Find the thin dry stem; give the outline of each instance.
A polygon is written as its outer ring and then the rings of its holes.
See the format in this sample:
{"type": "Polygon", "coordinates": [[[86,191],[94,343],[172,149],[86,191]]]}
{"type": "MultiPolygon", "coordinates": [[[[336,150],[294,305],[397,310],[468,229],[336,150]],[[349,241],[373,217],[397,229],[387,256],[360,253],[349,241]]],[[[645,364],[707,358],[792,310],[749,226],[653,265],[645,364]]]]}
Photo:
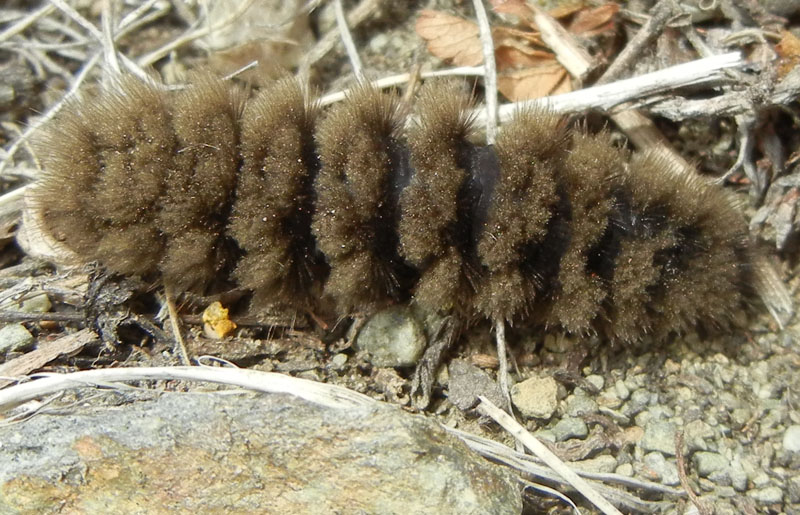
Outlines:
{"type": "Polygon", "coordinates": [[[176,308],[174,289],[168,283],[165,287],[165,300],[169,315],[170,323],[181,361],[186,365],[191,365],[191,361],[183,338],[180,323],[179,315],[176,308]]]}
{"type": "Polygon", "coordinates": [[[491,30],[486,12],[482,0],[472,0],[476,14],[479,30],[484,63],[484,72],[486,123],[486,138],[487,144],[491,145],[495,143],[497,134],[498,95],[496,65],[494,47],[491,30]]]}
{"type": "Polygon", "coordinates": [[[605,514],[610,515],[622,515],[620,511],[601,495],[586,481],[569,468],[562,461],[509,415],[489,401],[483,396],[479,396],[480,401],[477,410],[490,417],[507,431],[562,477],[588,500],[605,514]]]}
{"type": "Polygon", "coordinates": [[[334,0],[333,4],[337,25],[341,40],[344,46],[352,67],[354,75],[358,81],[363,81],[363,67],[350,31],[344,11],[341,0],[334,0]]]}

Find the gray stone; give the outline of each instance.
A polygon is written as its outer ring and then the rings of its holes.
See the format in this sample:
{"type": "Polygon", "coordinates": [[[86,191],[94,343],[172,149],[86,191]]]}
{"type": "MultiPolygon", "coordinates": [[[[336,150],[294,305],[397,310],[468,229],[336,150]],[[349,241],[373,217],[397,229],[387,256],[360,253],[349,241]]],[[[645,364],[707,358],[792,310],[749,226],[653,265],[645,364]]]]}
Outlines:
{"type": "Polygon", "coordinates": [[[766,486],[770,484],[770,477],[767,473],[762,470],[758,470],[750,479],[752,482],[754,487],[757,489],[765,488],[766,486]]]}
{"type": "Polygon", "coordinates": [[[600,410],[613,410],[618,408],[622,405],[622,401],[617,397],[613,389],[605,391],[597,397],[597,402],[600,410]]]}
{"type": "Polygon", "coordinates": [[[597,402],[594,398],[580,391],[576,390],[576,393],[570,396],[566,400],[566,405],[564,410],[565,414],[572,417],[577,417],[597,413],[599,409],[597,402]]]}
{"type": "Polygon", "coordinates": [[[776,486],[773,486],[760,489],[748,491],[747,496],[760,503],[768,505],[773,504],[777,504],[782,502],[783,493],[782,489],[776,486]]]}
{"type": "Polygon", "coordinates": [[[800,425],[790,425],[784,433],[782,443],[784,450],[791,452],[800,452],[800,425]]]}
{"type": "Polygon", "coordinates": [[[222,396],[212,393],[163,393],[158,397],[125,395],[125,403],[105,407],[74,403],[73,414],[40,414],[22,423],[0,428],[0,513],[33,513],[101,511],[111,513],[170,511],[204,513],[234,512],[239,513],[520,513],[522,505],[517,483],[507,471],[481,458],[431,420],[382,405],[343,409],[325,408],[285,395],[222,396]]]}
{"type": "Polygon", "coordinates": [[[42,313],[49,312],[52,307],[51,303],[48,297],[45,293],[37,293],[19,300],[11,299],[7,299],[0,304],[0,310],[10,310],[19,311],[27,313],[42,313]]]}
{"type": "Polygon", "coordinates": [[[553,434],[552,430],[548,429],[544,429],[535,432],[534,435],[538,439],[552,443],[556,443],[555,437],[553,434]]]}
{"type": "Polygon", "coordinates": [[[629,477],[633,477],[633,467],[631,463],[625,463],[620,465],[616,468],[615,473],[624,476],[629,477]]]}
{"type": "Polygon", "coordinates": [[[385,48],[389,42],[389,37],[385,34],[378,34],[374,37],[373,37],[369,44],[370,48],[373,52],[382,52],[385,48]]]}
{"type": "Polygon", "coordinates": [[[473,408],[478,402],[478,396],[482,395],[497,406],[504,406],[506,401],[501,389],[497,383],[484,371],[478,367],[464,360],[453,359],[447,368],[449,377],[448,386],[448,399],[461,410],[467,410],[473,408]]]}
{"type": "Polygon", "coordinates": [[[359,333],[355,342],[357,348],[368,353],[372,364],[379,367],[394,367],[415,365],[422,355],[426,345],[426,338],[423,328],[410,309],[400,306],[396,306],[379,312],[369,319],[359,333]]]}
{"type": "Polygon", "coordinates": [[[791,503],[800,503],[800,476],[795,476],[787,479],[787,491],[788,501],[791,503]]]}
{"type": "Polygon", "coordinates": [[[599,375],[594,374],[586,377],[586,381],[595,387],[599,391],[603,389],[605,381],[603,377],[599,375]]]}
{"type": "Polygon", "coordinates": [[[630,417],[634,416],[644,410],[649,405],[651,398],[651,394],[648,390],[641,388],[636,390],[631,394],[630,399],[622,408],[622,413],[627,416],[630,417]]]}
{"type": "Polygon", "coordinates": [[[630,395],[630,391],[622,380],[617,380],[614,385],[614,390],[618,398],[622,400],[627,400],[630,395]]]}
{"type": "Polygon", "coordinates": [[[611,473],[617,468],[617,462],[616,458],[610,455],[601,455],[594,458],[573,462],[569,464],[577,469],[587,472],[602,473],[611,473]]]}
{"type": "Polygon", "coordinates": [[[552,432],[557,442],[559,442],[573,438],[577,438],[584,439],[588,434],[588,426],[581,418],[565,417],[559,421],[552,429],[552,432]]]}
{"type": "Polygon", "coordinates": [[[21,352],[29,349],[33,347],[34,339],[33,335],[21,324],[10,324],[0,328],[0,354],[5,354],[9,352],[21,352]]]}
{"type": "Polygon", "coordinates": [[[694,453],[693,462],[698,474],[702,477],[709,477],[712,473],[724,470],[729,466],[728,460],[723,456],[714,452],[701,452],[694,453]]]}
{"type": "Polygon", "coordinates": [[[749,422],[752,416],[752,412],[750,408],[747,407],[735,408],[731,413],[731,424],[733,428],[737,429],[741,429],[748,422],[749,422]]]}
{"type": "Polygon", "coordinates": [[[641,426],[645,426],[648,422],[656,420],[668,419],[672,417],[674,413],[672,410],[666,407],[656,405],[642,411],[635,416],[635,424],[641,426]]]}
{"type": "Polygon", "coordinates": [[[53,308],[48,296],[44,293],[42,293],[25,299],[20,304],[20,311],[28,313],[44,313],[48,312],[53,308]]]}
{"type": "Polygon", "coordinates": [[[719,497],[724,498],[731,498],[737,496],[735,489],[730,486],[721,486],[715,490],[715,494],[719,497]]]}
{"type": "Polygon", "coordinates": [[[660,420],[647,422],[644,429],[644,434],[640,443],[641,448],[646,451],[657,451],[670,456],[675,456],[675,428],[674,424],[660,420]]]}
{"type": "Polygon", "coordinates": [[[687,423],[685,426],[684,431],[685,436],[684,439],[690,452],[693,451],[708,451],[708,445],[705,440],[714,437],[714,430],[706,423],[702,420],[698,419],[687,423]]]}
{"type": "Polygon", "coordinates": [[[337,370],[342,369],[345,365],[348,359],[347,355],[343,353],[336,353],[331,359],[331,364],[333,368],[337,370]]]}
{"type": "Polygon", "coordinates": [[[555,411],[558,405],[558,385],[552,377],[533,377],[514,385],[511,389],[511,395],[512,401],[522,415],[528,418],[536,418],[545,419],[550,418],[555,411]]]}
{"type": "Polygon", "coordinates": [[[744,492],[747,488],[747,482],[748,480],[747,475],[740,463],[736,462],[731,465],[728,471],[732,487],[738,492],[744,492]]]}
{"type": "Polygon", "coordinates": [[[655,473],[661,482],[666,485],[673,486],[679,484],[679,478],[676,465],[666,460],[666,458],[660,452],[650,452],[643,457],[643,463],[654,473],[655,473]]]}
{"type": "Polygon", "coordinates": [[[728,468],[712,472],[708,475],[708,479],[717,485],[723,487],[728,487],[731,485],[731,481],[728,468]]]}

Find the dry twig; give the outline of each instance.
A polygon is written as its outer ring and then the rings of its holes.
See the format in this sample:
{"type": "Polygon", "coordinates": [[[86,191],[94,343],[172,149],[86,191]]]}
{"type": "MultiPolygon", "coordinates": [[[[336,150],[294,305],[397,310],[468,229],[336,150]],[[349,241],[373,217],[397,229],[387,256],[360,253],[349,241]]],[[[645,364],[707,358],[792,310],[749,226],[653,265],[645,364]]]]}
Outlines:
{"type": "Polygon", "coordinates": [[[491,29],[485,9],[482,0],[473,0],[474,9],[475,9],[480,36],[483,57],[484,73],[486,124],[486,140],[487,144],[491,145],[495,144],[497,133],[498,94],[497,85],[497,78],[494,43],[492,37],[491,29]]]}
{"type": "Polygon", "coordinates": [[[500,425],[550,467],[565,479],[568,483],[605,514],[609,515],[622,515],[620,511],[601,495],[586,481],[569,468],[554,454],[509,415],[495,406],[483,396],[479,396],[480,402],[477,408],[481,413],[487,415],[500,425]]]}

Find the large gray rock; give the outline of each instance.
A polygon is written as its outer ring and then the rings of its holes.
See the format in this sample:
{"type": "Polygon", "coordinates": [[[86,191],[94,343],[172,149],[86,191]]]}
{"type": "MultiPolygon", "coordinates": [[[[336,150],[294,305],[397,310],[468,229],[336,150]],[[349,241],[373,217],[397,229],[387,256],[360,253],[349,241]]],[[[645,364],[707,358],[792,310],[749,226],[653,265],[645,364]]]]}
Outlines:
{"type": "Polygon", "coordinates": [[[134,402],[112,407],[83,408],[75,415],[39,415],[23,423],[0,428],[0,513],[26,512],[143,513],[168,509],[185,512],[338,513],[520,513],[522,500],[515,480],[503,469],[480,458],[430,420],[389,407],[341,410],[320,407],[291,397],[279,395],[237,396],[208,394],[166,394],[157,399],[134,402]]]}

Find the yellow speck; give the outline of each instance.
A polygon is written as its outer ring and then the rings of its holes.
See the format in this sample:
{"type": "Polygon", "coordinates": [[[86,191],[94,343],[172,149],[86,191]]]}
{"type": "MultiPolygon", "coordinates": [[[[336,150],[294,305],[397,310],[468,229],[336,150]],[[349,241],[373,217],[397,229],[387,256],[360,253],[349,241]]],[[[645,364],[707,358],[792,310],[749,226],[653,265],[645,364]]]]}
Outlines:
{"type": "Polygon", "coordinates": [[[202,317],[206,334],[211,337],[220,339],[224,338],[232,332],[238,326],[228,318],[229,309],[223,307],[219,300],[208,306],[203,312],[202,317]]]}

